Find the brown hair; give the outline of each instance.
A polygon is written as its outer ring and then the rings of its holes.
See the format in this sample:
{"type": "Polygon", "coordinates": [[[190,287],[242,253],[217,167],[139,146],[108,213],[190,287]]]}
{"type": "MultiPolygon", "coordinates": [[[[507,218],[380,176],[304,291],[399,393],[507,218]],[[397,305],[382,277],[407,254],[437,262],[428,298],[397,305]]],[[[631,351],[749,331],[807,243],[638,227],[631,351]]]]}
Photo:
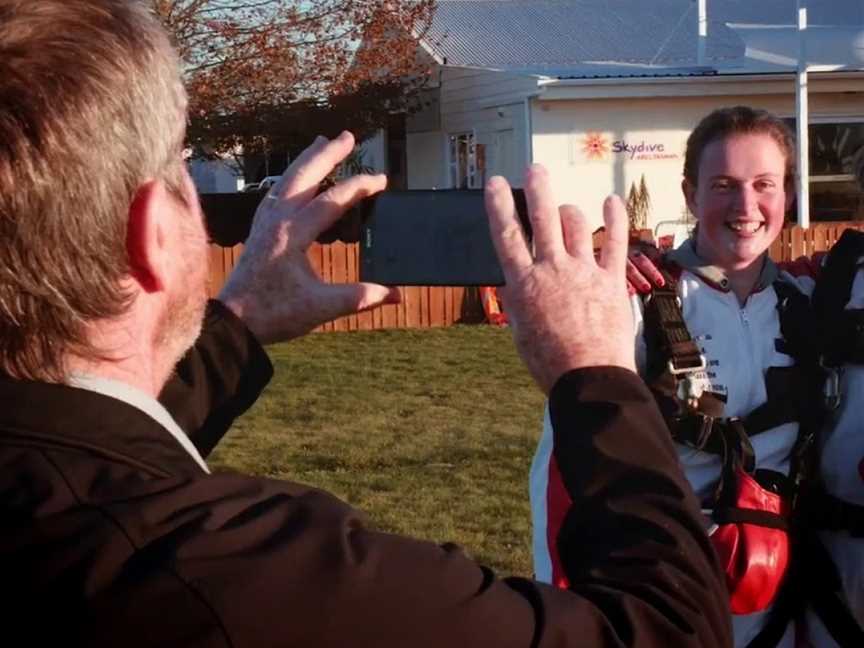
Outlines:
{"type": "Polygon", "coordinates": [[[120,315],[129,307],[129,297],[120,287],[129,272],[126,244],[128,210],[137,190],[147,179],[164,178],[175,190],[179,182],[186,104],[178,60],[164,31],[151,11],[140,0],[0,0],[0,373],[27,379],[64,380],[64,359],[69,353],[88,358],[102,357],[87,339],[87,323],[120,315]]]}
{"type": "Polygon", "coordinates": [[[786,165],[784,183],[788,187],[795,182],[796,174],[796,148],[794,136],[789,128],[781,119],[766,111],[745,106],[719,108],[703,118],[689,136],[687,142],[684,166],[684,177],[694,188],[698,183],[698,170],[702,154],[707,146],[714,141],[736,135],[749,134],[764,134],[773,138],[785,157],[786,165]]]}

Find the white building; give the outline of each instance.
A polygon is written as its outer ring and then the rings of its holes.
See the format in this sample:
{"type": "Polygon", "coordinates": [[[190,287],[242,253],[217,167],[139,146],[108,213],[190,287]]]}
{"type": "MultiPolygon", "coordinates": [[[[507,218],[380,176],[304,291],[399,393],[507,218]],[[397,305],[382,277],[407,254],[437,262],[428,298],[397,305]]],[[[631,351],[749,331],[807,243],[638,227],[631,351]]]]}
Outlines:
{"type": "MultiPolygon", "coordinates": [[[[433,63],[436,81],[428,92],[429,108],[407,119],[401,145],[395,147],[386,133],[366,146],[379,169],[403,168],[406,188],[479,188],[490,175],[502,174],[518,187],[524,169],[530,162],[542,162],[552,173],[557,200],[579,204],[599,227],[600,204],[608,193],[626,194],[644,175],[652,203],[649,225],[681,219],[686,212],[680,188],[685,142],[696,121],[716,107],[743,104],[764,108],[794,121],[796,50],[789,54],[790,43],[797,49],[796,0],[707,0],[707,36],[699,41],[699,3],[693,0],[580,0],[548,2],[539,0],[439,0],[434,22],[421,41],[422,53],[433,63]]],[[[864,3],[860,0],[809,0],[809,64],[831,64],[810,75],[811,219],[864,219],[864,209],[848,171],[851,158],[864,144],[864,3]]]]}
{"type": "Polygon", "coordinates": [[[243,175],[237,164],[230,158],[210,160],[201,158],[192,158],[187,161],[189,172],[199,193],[233,193],[239,191],[245,185],[243,175]]]}

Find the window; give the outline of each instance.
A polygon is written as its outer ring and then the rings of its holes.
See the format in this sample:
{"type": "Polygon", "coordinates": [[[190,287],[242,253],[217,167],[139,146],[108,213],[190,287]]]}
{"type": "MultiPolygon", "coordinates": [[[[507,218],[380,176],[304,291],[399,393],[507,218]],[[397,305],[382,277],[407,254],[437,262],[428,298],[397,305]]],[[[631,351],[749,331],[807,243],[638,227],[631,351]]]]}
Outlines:
{"type": "MultiPolygon", "coordinates": [[[[857,183],[853,174],[853,161],[856,154],[864,148],[864,120],[836,120],[809,124],[810,207],[811,221],[841,221],[864,220],[864,193],[857,183]]],[[[796,120],[790,119],[786,122],[794,129],[796,120]]]]}
{"type": "Polygon", "coordinates": [[[483,182],[478,167],[478,149],[473,131],[449,135],[449,160],[450,182],[451,187],[458,189],[480,188],[483,182]]]}

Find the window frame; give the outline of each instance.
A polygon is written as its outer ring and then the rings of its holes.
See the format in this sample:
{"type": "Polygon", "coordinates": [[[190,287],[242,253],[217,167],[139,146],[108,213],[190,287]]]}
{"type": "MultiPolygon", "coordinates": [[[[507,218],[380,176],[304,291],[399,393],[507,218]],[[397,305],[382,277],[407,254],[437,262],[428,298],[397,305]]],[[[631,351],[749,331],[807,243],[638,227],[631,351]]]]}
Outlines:
{"type": "MultiPolygon", "coordinates": [[[[810,127],[826,124],[832,125],[847,124],[860,124],[864,127],[864,114],[855,116],[847,113],[839,115],[811,115],[808,121],[808,136],[810,127]]],[[[808,185],[826,185],[832,183],[852,183],[857,185],[857,180],[854,174],[813,174],[808,168],[808,185]]],[[[797,115],[787,115],[780,116],[795,133],[797,115]]],[[[813,222],[845,222],[838,220],[819,220],[813,222]]],[[[813,196],[811,191],[811,213],[813,209],[813,196]]],[[[808,155],[808,164],[811,159],[808,155]]]]}
{"type": "Polygon", "coordinates": [[[458,156],[453,154],[457,152],[454,148],[454,144],[461,137],[468,137],[468,149],[466,159],[466,184],[468,189],[476,189],[481,188],[479,179],[480,171],[477,161],[477,136],[476,129],[448,132],[446,141],[447,159],[447,172],[448,184],[451,189],[459,189],[459,177],[458,156]]]}

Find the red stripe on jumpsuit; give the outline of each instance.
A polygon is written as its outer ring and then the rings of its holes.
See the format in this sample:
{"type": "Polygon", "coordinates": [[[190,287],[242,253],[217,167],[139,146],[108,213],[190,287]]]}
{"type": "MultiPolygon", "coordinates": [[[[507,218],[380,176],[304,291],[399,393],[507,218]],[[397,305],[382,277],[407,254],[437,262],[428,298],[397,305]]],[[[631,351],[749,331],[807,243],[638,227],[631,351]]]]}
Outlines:
{"type": "Polygon", "coordinates": [[[562,589],[568,589],[570,584],[563,570],[557,546],[557,539],[565,518],[572,505],[572,501],[565,487],[553,452],[549,462],[547,494],[547,543],[552,569],[552,584],[562,589]]]}

